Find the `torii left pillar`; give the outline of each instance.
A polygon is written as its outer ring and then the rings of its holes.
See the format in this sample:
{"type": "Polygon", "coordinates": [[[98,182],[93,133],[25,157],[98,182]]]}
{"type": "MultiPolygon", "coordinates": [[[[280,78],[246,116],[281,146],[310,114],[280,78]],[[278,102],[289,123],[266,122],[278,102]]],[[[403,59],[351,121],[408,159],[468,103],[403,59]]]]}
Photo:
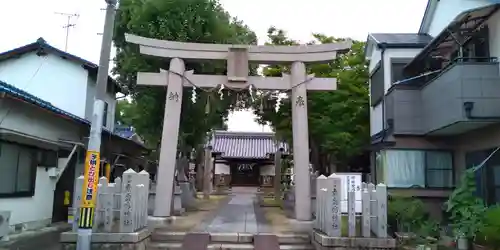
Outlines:
{"type": "Polygon", "coordinates": [[[167,217],[171,216],[171,206],[173,190],[175,169],[179,131],[182,104],[183,86],[185,67],[183,60],[174,57],[170,62],[170,72],[167,73],[167,93],[165,106],[163,128],[162,132],[161,145],[157,178],[155,201],[155,205],[153,215],[156,217],[167,217]]]}

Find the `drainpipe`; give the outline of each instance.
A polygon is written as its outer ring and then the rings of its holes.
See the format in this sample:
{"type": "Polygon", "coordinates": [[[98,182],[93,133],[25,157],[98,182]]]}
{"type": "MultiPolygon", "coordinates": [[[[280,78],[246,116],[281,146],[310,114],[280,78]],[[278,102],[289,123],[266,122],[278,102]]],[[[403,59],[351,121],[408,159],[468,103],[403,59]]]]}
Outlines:
{"type": "Polygon", "coordinates": [[[465,113],[466,117],[471,120],[500,120],[500,116],[476,116],[472,115],[472,111],[474,108],[474,102],[468,101],[470,102],[465,102],[464,101],[463,106],[465,113]]]}

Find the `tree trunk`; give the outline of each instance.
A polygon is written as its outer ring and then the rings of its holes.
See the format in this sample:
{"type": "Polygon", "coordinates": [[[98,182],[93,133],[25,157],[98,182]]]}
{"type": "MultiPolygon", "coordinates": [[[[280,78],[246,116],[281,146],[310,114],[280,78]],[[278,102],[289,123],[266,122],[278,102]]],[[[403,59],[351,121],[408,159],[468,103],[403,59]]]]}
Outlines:
{"type": "Polygon", "coordinates": [[[318,170],[320,174],[324,174],[324,166],[321,165],[320,159],[319,150],[314,140],[310,139],[311,157],[311,162],[313,165],[315,170],[318,170]]]}

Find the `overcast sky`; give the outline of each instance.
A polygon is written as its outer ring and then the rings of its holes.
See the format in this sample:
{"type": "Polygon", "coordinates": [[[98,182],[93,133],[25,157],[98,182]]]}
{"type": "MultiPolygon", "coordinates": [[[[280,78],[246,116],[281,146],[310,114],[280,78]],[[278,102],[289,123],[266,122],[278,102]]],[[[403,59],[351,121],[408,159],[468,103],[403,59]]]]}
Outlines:
{"type": "MultiPolygon", "coordinates": [[[[408,33],[417,32],[426,6],[427,0],[322,0],[220,0],[224,7],[231,15],[236,16],[257,33],[260,44],[265,42],[267,28],[272,25],[287,31],[291,38],[304,42],[310,41],[312,32],[339,37],[350,37],[354,39],[365,40],[368,32],[399,32],[408,33]]],[[[79,14],[71,19],[71,24],[76,24],[69,32],[68,52],[97,63],[99,57],[101,36],[97,34],[102,32],[105,2],[101,0],[34,0],[14,1],[2,0],[2,6],[0,10],[0,31],[2,35],[0,42],[0,51],[6,51],[35,41],[38,37],[42,37],[52,45],[61,49],[65,47],[66,30],[62,27],[67,24],[67,17],[56,13],[79,14]]],[[[235,131],[262,131],[262,127],[255,123],[251,113],[242,111],[230,116],[229,129],[235,131]]]]}

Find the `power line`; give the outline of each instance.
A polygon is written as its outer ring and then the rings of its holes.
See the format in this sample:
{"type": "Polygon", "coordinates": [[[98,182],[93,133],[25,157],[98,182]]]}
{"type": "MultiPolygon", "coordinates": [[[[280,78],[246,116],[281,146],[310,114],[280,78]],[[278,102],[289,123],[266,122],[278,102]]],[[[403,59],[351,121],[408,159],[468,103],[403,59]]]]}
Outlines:
{"type": "Polygon", "coordinates": [[[79,14],[73,13],[67,13],[59,12],[55,12],[55,14],[60,15],[67,17],[67,24],[63,26],[62,26],[65,30],[66,28],[65,46],[65,52],[67,52],[68,43],[69,37],[69,29],[76,26],[76,24],[71,22],[73,17],[79,18],[79,14]]]}

